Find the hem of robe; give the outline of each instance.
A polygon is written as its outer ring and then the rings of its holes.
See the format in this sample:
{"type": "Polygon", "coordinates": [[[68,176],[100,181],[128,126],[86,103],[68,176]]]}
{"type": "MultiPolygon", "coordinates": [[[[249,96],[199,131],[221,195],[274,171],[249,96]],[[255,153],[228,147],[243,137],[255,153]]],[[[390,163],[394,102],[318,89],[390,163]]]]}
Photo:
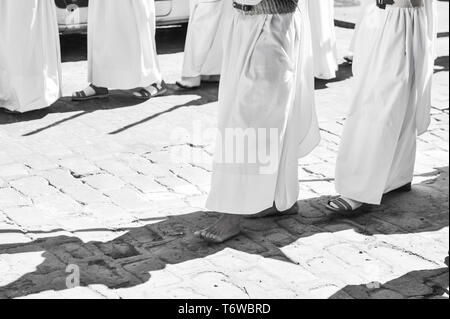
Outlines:
{"type": "Polygon", "coordinates": [[[182,73],[182,77],[187,78],[197,78],[203,76],[220,76],[221,74],[220,70],[219,72],[205,72],[187,73],[182,73]]]}
{"type": "Polygon", "coordinates": [[[8,100],[4,101],[0,100],[0,108],[3,108],[13,112],[24,113],[32,111],[44,109],[49,107],[56,102],[61,98],[61,94],[58,95],[60,96],[50,99],[51,100],[43,99],[39,99],[31,103],[25,105],[17,106],[8,102],[8,100]]]}
{"type": "Polygon", "coordinates": [[[336,185],[336,189],[339,194],[344,197],[366,204],[375,205],[379,206],[382,202],[383,196],[388,193],[405,185],[411,182],[413,180],[410,178],[405,178],[405,180],[398,182],[392,186],[385,189],[381,195],[369,195],[348,191],[342,190],[341,186],[336,185]]]}
{"type": "Polygon", "coordinates": [[[120,77],[114,77],[119,80],[103,79],[96,79],[92,76],[88,76],[88,82],[96,86],[101,87],[105,87],[111,89],[116,89],[125,90],[132,89],[140,87],[147,87],[155,83],[161,83],[163,79],[161,74],[161,76],[156,76],[148,77],[143,80],[137,81],[130,81],[125,82],[120,80],[120,77]]]}
{"type": "MultiPolygon", "coordinates": [[[[254,215],[269,208],[273,207],[275,200],[276,182],[277,180],[275,174],[263,175],[248,175],[234,174],[219,172],[213,172],[213,183],[217,184],[211,187],[212,191],[209,195],[206,205],[206,208],[211,211],[225,214],[240,215],[254,215]],[[241,192],[244,188],[248,194],[245,195],[249,200],[245,202],[236,202],[235,198],[240,197],[236,195],[241,192]],[[223,180],[227,181],[226,185],[218,185],[223,180]],[[221,175],[226,175],[226,177],[221,177],[221,175]],[[223,190],[222,192],[213,190],[223,190]],[[254,199],[260,199],[257,201],[254,199]]],[[[292,207],[296,201],[294,201],[291,206],[292,207]]]]}

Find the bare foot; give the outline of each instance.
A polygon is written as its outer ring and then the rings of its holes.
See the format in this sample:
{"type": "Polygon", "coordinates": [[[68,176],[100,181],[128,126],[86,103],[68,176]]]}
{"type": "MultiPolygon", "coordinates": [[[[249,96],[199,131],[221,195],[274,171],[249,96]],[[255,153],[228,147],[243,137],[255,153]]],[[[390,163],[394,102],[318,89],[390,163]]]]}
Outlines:
{"type": "Polygon", "coordinates": [[[224,242],[240,234],[241,232],[241,228],[240,226],[243,218],[241,215],[237,215],[223,214],[221,218],[213,225],[203,230],[195,232],[194,235],[210,243],[219,244],[224,242]]]}

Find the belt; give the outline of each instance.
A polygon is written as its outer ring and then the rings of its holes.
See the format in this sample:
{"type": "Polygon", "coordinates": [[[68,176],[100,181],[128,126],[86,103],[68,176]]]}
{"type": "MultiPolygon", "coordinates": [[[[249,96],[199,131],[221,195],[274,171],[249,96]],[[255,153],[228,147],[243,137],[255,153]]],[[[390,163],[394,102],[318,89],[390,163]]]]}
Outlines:
{"type": "Polygon", "coordinates": [[[256,5],[247,5],[238,3],[234,1],[233,2],[233,6],[234,8],[245,12],[249,12],[253,10],[255,6],[256,5]]]}
{"type": "MultiPolygon", "coordinates": [[[[386,9],[386,6],[389,5],[394,7],[405,8],[410,8],[423,7],[424,5],[424,0],[380,0],[376,0],[376,3],[378,7],[382,9],[386,9]]],[[[425,0],[426,1],[431,1],[429,0],[425,0]]]]}
{"type": "Polygon", "coordinates": [[[284,14],[291,14],[295,12],[298,8],[298,0],[265,0],[255,5],[243,4],[239,3],[237,0],[233,0],[233,7],[237,10],[247,15],[261,15],[284,14]]]}

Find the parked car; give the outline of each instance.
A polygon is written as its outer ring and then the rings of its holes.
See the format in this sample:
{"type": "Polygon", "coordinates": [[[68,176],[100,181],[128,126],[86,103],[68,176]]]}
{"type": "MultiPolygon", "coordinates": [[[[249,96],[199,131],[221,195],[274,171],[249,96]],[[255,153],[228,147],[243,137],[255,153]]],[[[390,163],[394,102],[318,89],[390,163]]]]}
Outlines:
{"type": "MultiPolygon", "coordinates": [[[[57,9],[58,21],[60,32],[64,34],[69,33],[84,33],[87,31],[88,15],[88,6],[89,0],[55,0],[57,9]]],[[[157,25],[170,25],[187,23],[189,18],[189,0],[155,0],[156,5],[157,25]]],[[[119,0],[123,2],[127,0],[119,0]]]]}

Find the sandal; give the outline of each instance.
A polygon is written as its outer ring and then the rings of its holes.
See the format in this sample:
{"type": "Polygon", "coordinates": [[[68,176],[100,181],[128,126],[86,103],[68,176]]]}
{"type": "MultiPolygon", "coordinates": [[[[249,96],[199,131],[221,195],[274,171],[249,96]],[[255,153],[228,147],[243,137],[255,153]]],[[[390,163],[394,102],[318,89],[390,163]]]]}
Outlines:
{"type": "Polygon", "coordinates": [[[359,207],[355,209],[345,200],[341,197],[340,197],[330,200],[326,206],[326,208],[332,211],[343,215],[348,216],[352,215],[357,212],[360,212],[364,206],[364,204],[359,207]],[[331,205],[333,204],[338,207],[339,208],[337,208],[331,205]]]}
{"type": "Polygon", "coordinates": [[[346,62],[346,63],[351,64],[353,64],[353,56],[345,56],[344,59],[346,62]]]}
{"type": "Polygon", "coordinates": [[[176,84],[180,89],[187,90],[195,90],[201,87],[199,86],[189,86],[185,85],[178,81],[177,80],[176,84]]]}
{"type": "Polygon", "coordinates": [[[143,100],[148,100],[154,97],[160,96],[166,93],[167,91],[167,87],[164,81],[160,82],[162,83],[154,83],[149,86],[152,87],[156,89],[156,93],[152,94],[150,91],[145,88],[139,88],[135,91],[133,92],[133,96],[138,99],[143,100]],[[136,93],[140,94],[138,95],[134,94],[136,93]]]}
{"type": "Polygon", "coordinates": [[[94,95],[89,95],[89,97],[83,89],[83,91],[79,91],[74,93],[74,96],[72,96],[72,101],[85,101],[95,99],[107,98],[109,95],[109,90],[106,88],[94,86],[95,85],[91,84],[88,86],[93,89],[95,93],[94,95]]]}

